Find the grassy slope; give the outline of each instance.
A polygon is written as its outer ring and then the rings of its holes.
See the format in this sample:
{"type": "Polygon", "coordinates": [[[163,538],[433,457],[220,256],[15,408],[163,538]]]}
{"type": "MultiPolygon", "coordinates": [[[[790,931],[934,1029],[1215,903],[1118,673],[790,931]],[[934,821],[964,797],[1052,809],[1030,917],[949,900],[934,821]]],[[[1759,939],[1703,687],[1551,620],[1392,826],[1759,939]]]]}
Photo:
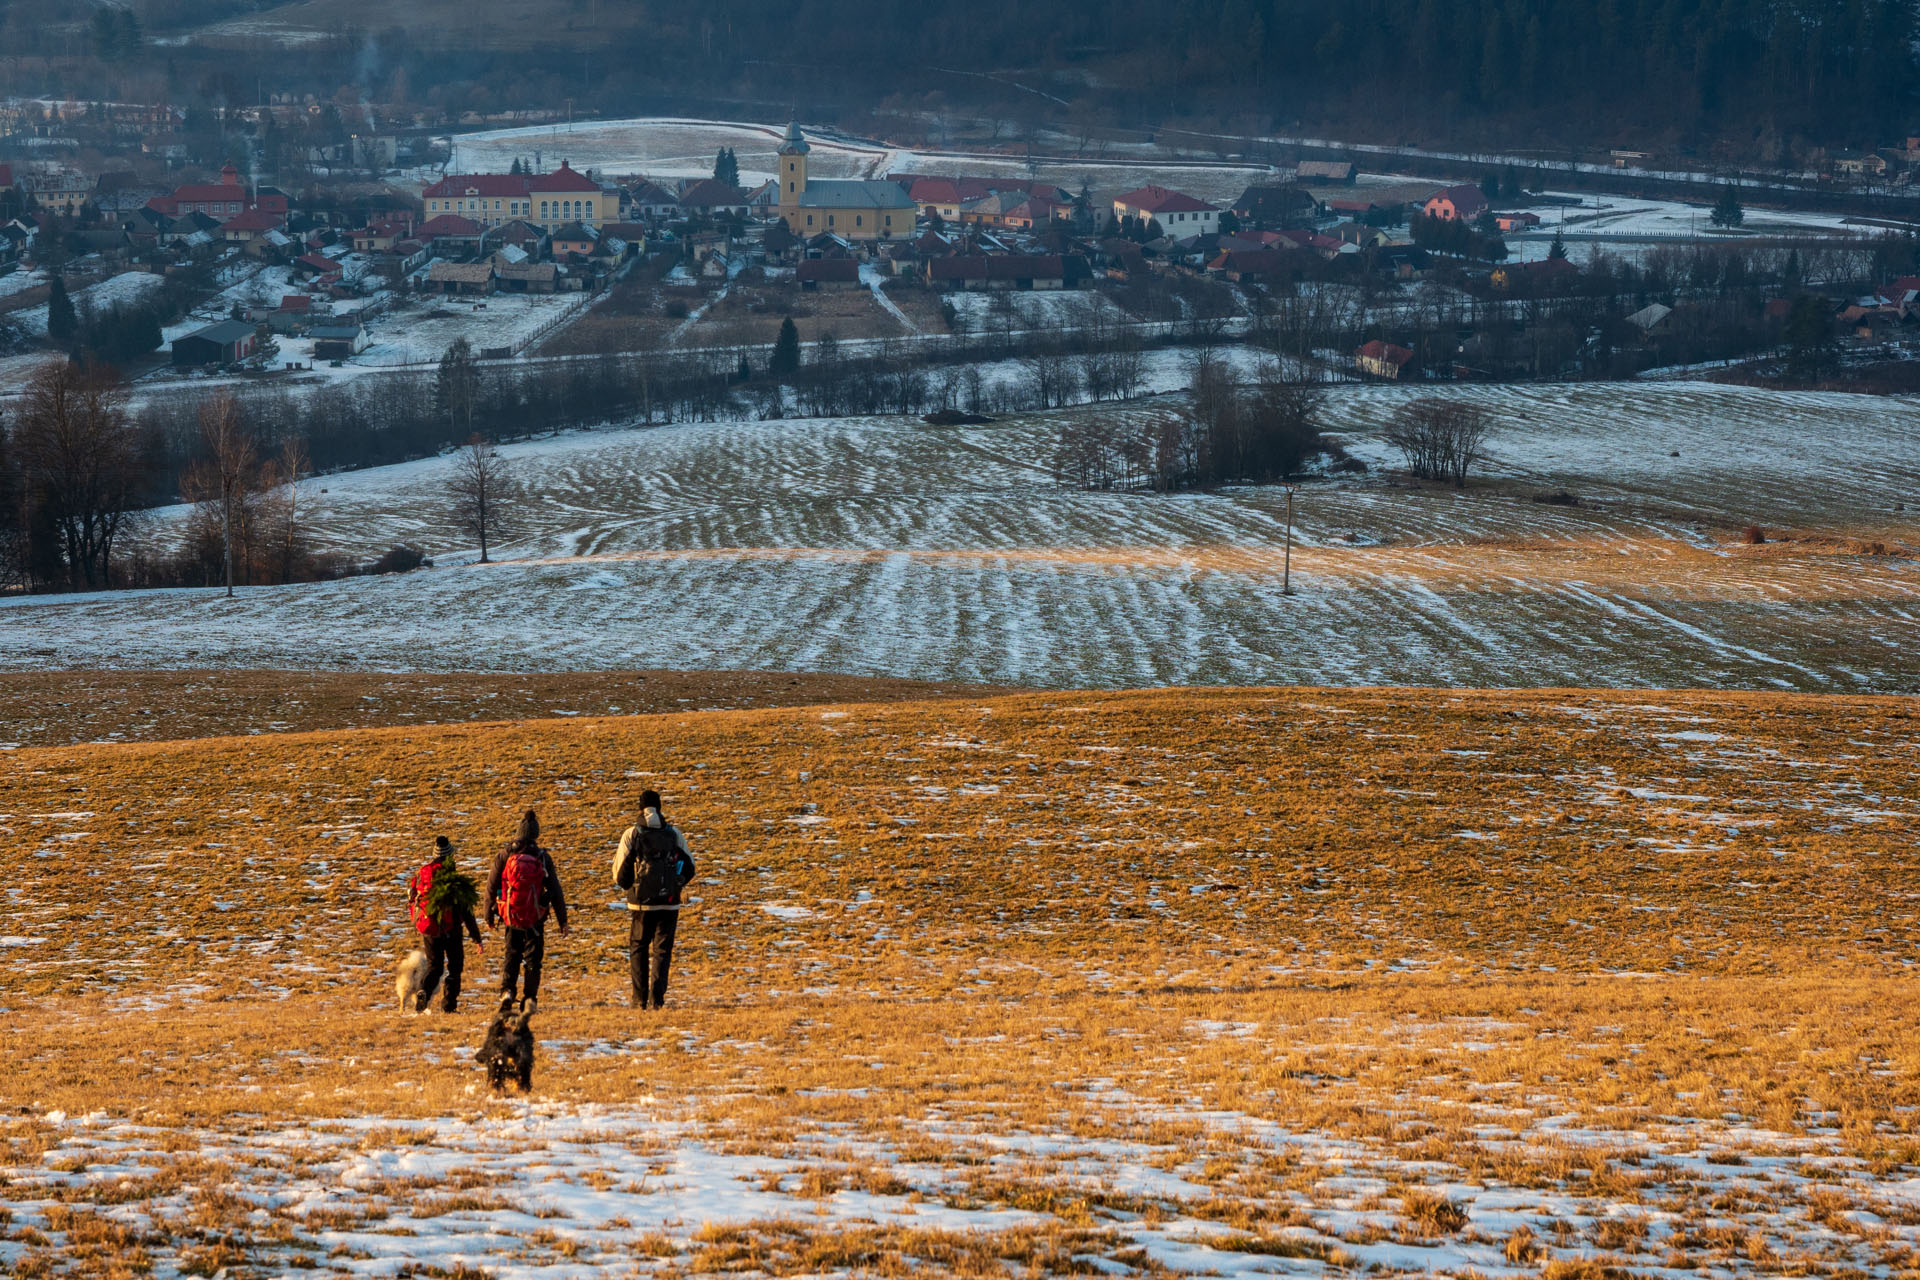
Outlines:
{"type": "MultiPolygon", "coordinates": [[[[1815,977],[1869,982],[1900,961],[1912,926],[1910,703],[1759,695],[1222,691],[1077,695],[302,734],[185,743],[19,750],[3,757],[14,934],[46,938],[13,952],[12,997],[60,1011],[176,1004],[214,1022],[257,1017],[264,998],[282,1027],[352,1020],[390,1000],[384,977],[404,946],[399,881],[437,831],[451,834],[476,864],[503,840],[518,809],[537,806],[579,904],[580,929],[555,951],[551,1030],[616,1017],[594,1009],[618,991],[620,914],[605,909],[605,855],[643,785],[665,790],[708,867],[685,943],[682,1002],[687,1018],[789,1021],[796,1007],[855,1010],[928,1001],[1189,1001],[1208,1009],[1297,996],[1328,983],[1379,993],[1570,979],[1673,997],[1725,978],[1798,990],[1815,977]],[[806,919],[777,918],[764,904],[805,907],[806,919]]],[[[39,1086],[57,1090],[68,1054],[47,1036],[39,1086]]]]}
{"type": "Polygon", "coordinates": [[[0,1198],[19,1207],[20,1272],[140,1251],[205,1269],[323,1253],[368,1259],[429,1229],[536,1263],[652,1261],[670,1272],[759,1268],[785,1273],[923,1263],[998,1275],[1003,1258],[1050,1273],[1089,1253],[1151,1271],[1182,1230],[1253,1232],[1195,1266],[1263,1252],[1361,1265],[1570,1267],[1703,1261],[1774,1274],[1915,1260],[1896,1182],[1912,1173],[1920,1043],[1897,1016],[1915,920],[1912,703],[1773,695],[1174,689],[389,729],[19,750],[0,757],[10,936],[9,1017],[0,1023],[17,1117],[0,1126],[0,1198]],[[554,940],[541,1017],[540,1111],[605,1102],[687,1127],[568,1148],[565,1184],[584,1178],[620,1217],[554,1220],[552,1174],[512,1172],[531,1138],[463,1155],[458,1134],[333,1128],[329,1117],[512,1116],[475,1098],[472,1066],[495,955],[473,962],[460,1018],[395,1019],[389,979],[405,940],[399,881],[435,830],[451,833],[475,865],[528,803],[540,808],[577,907],[573,936],[554,940]],[[623,915],[603,908],[606,849],[642,785],[664,789],[706,868],[681,935],[673,1009],[646,1019],[624,1008],[623,915]],[[764,1163],[779,1223],[697,1227],[711,1207],[676,1190],[688,1145],[764,1163]],[[133,1183],[52,1109],[131,1120],[146,1150],[133,1183]],[[986,1235],[944,1234],[924,1211],[1012,1214],[986,1235]],[[1278,1154],[1246,1124],[1274,1123],[1316,1145],[1278,1154]],[[245,1135],[299,1117],[314,1127],[255,1151],[245,1135]],[[1026,1133],[1089,1154],[1006,1153],[1026,1133]],[[1436,1179],[1474,1212],[1457,1220],[1422,1187],[1436,1179]],[[261,1217],[247,1197],[298,1183],[261,1217]],[[1141,1191],[1160,1168],[1186,1191],[1141,1191]],[[894,1196],[876,1226],[863,1195],[894,1196]]]}

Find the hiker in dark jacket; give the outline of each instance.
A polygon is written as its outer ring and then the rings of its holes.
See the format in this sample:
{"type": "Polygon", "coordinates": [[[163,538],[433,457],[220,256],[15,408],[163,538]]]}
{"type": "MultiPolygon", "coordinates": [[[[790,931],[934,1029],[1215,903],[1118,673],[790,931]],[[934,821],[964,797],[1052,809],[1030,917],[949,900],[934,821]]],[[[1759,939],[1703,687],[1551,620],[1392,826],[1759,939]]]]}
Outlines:
{"type": "Polygon", "coordinates": [[[489,928],[506,925],[502,986],[503,994],[513,997],[523,964],[525,968],[524,998],[530,1002],[537,997],[544,955],[545,923],[550,911],[563,937],[569,933],[566,903],[556,867],[549,851],[537,845],[540,829],[535,811],[527,810],[514,841],[495,858],[488,883],[486,915],[489,928]]]}
{"type": "Polygon", "coordinates": [[[436,857],[417,872],[408,886],[408,908],[420,937],[420,947],[428,957],[428,966],[417,995],[416,1012],[426,1011],[444,972],[443,1013],[455,1013],[461,987],[464,968],[464,936],[470,935],[478,949],[484,952],[484,942],[471,907],[443,910],[436,918],[424,900],[436,876],[453,874],[454,847],[445,835],[436,837],[436,857]]]}
{"type": "Polygon", "coordinates": [[[641,818],[621,835],[614,859],[614,877],[618,886],[627,891],[630,914],[630,971],[632,1004],[641,1009],[663,1007],[667,991],[669,967],[681,902],[681,891],[694,877],[696,868],[682,833],[662,817],[660,795],[649,789],[640,795],[641,818]]]}

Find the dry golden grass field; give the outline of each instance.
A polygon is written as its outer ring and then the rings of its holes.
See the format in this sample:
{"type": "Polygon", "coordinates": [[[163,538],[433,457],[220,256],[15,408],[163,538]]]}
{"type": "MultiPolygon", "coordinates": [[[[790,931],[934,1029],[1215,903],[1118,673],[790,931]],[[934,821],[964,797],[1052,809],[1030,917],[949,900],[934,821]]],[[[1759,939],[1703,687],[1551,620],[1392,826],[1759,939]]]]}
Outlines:
{"type": "MultiPolygon", "coordinates": [[[[1913,701],[1757,694],[1213,689],[1011,695],[54,746],[0,753],[4,987],[0,1263],[14,1275],[484,1274],[1448,1274],[1881,1276],[1920,1270],[1920,1040],[1908,1005],[1920,884],[1913,701]],[[477,869],[529,804],[540,811],[577,915],[570,937],[550,936],[534,1093],[492,1099],[472,1061],[497,977],[497,945],[471,956],[461,1013],[400,1017],[391,972],[407,946],[402,881],[443,831],[477,869]],[[703,865],[681,928],[670,1008],[646,1015],[625,1005],[624,913],[608,907],[610,845],[647,785],[664,791],[703,865]]],[[[232,728],[259,728],[259,706],[232,698],[232,728]]]]}

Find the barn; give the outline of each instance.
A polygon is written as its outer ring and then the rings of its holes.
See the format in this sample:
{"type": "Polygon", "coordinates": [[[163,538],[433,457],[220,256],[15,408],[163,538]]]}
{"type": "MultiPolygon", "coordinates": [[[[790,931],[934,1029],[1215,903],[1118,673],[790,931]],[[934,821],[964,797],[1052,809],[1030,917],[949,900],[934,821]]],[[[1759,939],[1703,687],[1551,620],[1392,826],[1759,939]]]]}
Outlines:
{"type": "Polygon", "coordinates": [[[256,327],[239,321],[223,321],[176,339],[172,343],[172,365],[183,367],[230,364],[244,359],[253,352],[256,341],[256,327]]]}

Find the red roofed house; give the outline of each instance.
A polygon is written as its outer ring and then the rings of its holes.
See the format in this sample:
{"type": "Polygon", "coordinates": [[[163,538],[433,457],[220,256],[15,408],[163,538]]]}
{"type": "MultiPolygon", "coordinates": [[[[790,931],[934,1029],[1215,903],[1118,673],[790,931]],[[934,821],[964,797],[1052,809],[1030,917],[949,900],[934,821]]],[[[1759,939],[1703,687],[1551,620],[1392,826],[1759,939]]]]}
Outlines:
{"type": "Polygon", "coordinates": [[[249,320],[256,323],[264,323],[275,333],[290,333],[300,331],[316,318],[313,296],[305,294],[283,294],[276,308],[251,308],[248,313],[249,320]]]}
{"type": "Polygon", "coordinates": [[[589,227],[619,219],[619,192],[604,190],[599,182],[573,169],[564,160],[559,170],[543,175],[486,174],[450,175],[424,188],[422,196],[429,218],[443,214],[455,214],[489,228],[518,218],[549,227],[576,221],[589,227]]]}
{"type": "Polygon", "coordinates": [[[231,164],[223,166],[219,183],[199,183],[182,185],[169,194],[155,197],[147,206],[170,217],[201,213],[224,220],[258,208],[284,217],[288,211],[286,195],[275,190],[251,190],[241,183],[237,169],[231,164]]]}
{"type": "Polygon", "coordinates": [[[955,177],[894,174],[888,178],[905,188],[923,216],[930,218],[937,216],[949,222],[961,220],[964,206],[997,194],[1017,193],[1024,196],[1037,197],[1057,205],[1071,207],[1071,196],[1055,185],[1031,180],[997,177],[955,177]]]}
{"type": "Polygon", "coordinates": [[[413,236],[414,218],[411,213],[386,216],[370,222],[368,226],[350,233],[353,247],[357,252],[384,252],[390,250],[398,241],[413,236]]]}
{"type": "Polygon", "coordinates": [[[292,267],[297,274],[311,275],[319,283],[324,285],[338,282],[342,278],[343,270],[340,264],[317,253],[307,253],[297,258],[292,267]]]}
{"type": "Polygon", "coordinates": [[[1374,339],[1357,349],[1355,355],[1355,365],[1360,372],[1387,379],[1398,380],[1415,356],[1410,349],[1374,339]]]}
{"type": "Polygon", "coordinates": [[[1541,225],[1541,219],[1531,212],[1519,211],[1504,213],[1496,215],[1496,226],[1502,233],[1509,232],[1522,231],[1541,225]]]}
{"type": "Polygon", "coordinates": [[[1274,280],[1296,275],[1298,271],[1298,262],[1287,252],[1275,249],[1232,250],[1221,254],[1207,264],[1208,270],[1234,282],[1253,280],[1274,280]]]}
{"type": "Polygon", "coordinates": [[[1070,216],[1072,206],[1059,203],[1043,195],[1031,195],[1015,191],[997,193],[963,204],[959,211],[959,221],[964,225],[976,224],[1001,229],[1025,229],[1044,228],[1053,222],[1070,216]]]}
{"type": "Polygon", "coordinates": [[[1428,197],[1423,207],[1424,216],[1450,221],[1456,220],[1471,221],[1489,208],[1489,202],[1480,187],[1470,184],[1445,188],[1428,197]]]}
{"type": "Polygon", "coordinates": [[[281,228],[285,221],[284,215],[255,207],[223,221],[220,229],[222,238],[229,243],[248,244],[262,236],[267,232],[281,228]]]}
{"type": "Polygon", "coordinates": [[[983,179],[943,177],[920,177],[912,179],[908,187],[909,196],[928,218],[936,216],[948,221],[958,221],[961,205],[984,198],[994,193],[983,179]]]}
{"type": "Polygon", "coordinates": [[[443,214],[431,218],[416,229],[413,237],[433,247],[437,253],[441,251],[443,244],[446,250],[476,249],[485,229],[475,221],[458,215],[443,214]]]}
{"type": "Polygon", "coordinates": [[[1115,219],[1133,218],[1143,223],[1150,219],[1157,221],[1163,234],[1178,240],[1200,235],[1218,233],[1219,210],[1213,206],[1183,193],[1155,185],[1149,185],[1116,198],[1113,205],[1115,219]]]}

